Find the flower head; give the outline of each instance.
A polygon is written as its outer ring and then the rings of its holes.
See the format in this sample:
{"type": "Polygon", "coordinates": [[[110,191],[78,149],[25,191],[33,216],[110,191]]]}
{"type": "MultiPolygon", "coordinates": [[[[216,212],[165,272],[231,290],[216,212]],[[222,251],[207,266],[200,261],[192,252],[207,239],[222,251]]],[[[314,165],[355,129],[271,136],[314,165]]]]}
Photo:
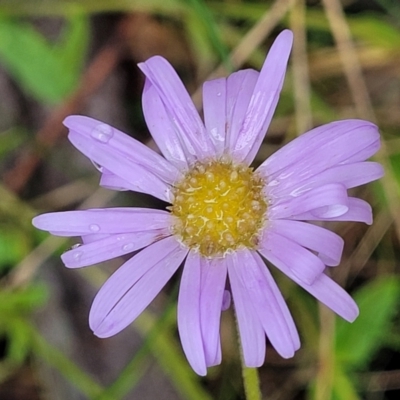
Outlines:
{"type": "Polygon", "coordinates": [[[265,356],[265,335],[283,358],[291,357],[300,346],[299,336],[287,306],[262,257],[269,261],[290,278],[346,320],[352,321],[358,316],[358,308],[349,295],[324,273],[325,269],[339,264],[344,241],[336,234],[307,221],[359,221],[372,224],[371,207],[364,200],[348,196],[348,189],[380,178],[384,172],[378,163],[364,161],[378,151],[380,139],[376,125],[360,120],[344,120],[317,127],[286,145],[254,170],[250,166],[265,135],[278,101],[292,44],[292,32],[284,30],[274,42],[260,73],[253,70],[242,70],[227,77],[206,82],[203,87],[204,124],[177,74],[166,60],[156,56],[139,65],[146,77],[143,95],[143,110],[150,132],[164,157],[116,129],[88,117],[70,116],[64,122],[69,129],[69,139],[74,146],[101,167],[101,185],[111,189],[144,192],[169,202],[168,211],[139,208],[114,208],[50,213],[36,217],[33,222],[36,227],[61,236],[81,236],[83,244],[61,255],[65,265],[71,268],[84,267],[142,249],[115,272],[98,292],[90,312],[89,323],[96,336],[109,337],[127,327],[148,305],[180,266],[184,262],[178,302],[178,325],[182,344],[189,362],[198,374],[204,375],[208,366],[220,363],[221,355],[219,328],[221,311],[229,297],[226,287],[227,277],[237,317],[245,364],[250,367],[261,366],[265,356]]]}

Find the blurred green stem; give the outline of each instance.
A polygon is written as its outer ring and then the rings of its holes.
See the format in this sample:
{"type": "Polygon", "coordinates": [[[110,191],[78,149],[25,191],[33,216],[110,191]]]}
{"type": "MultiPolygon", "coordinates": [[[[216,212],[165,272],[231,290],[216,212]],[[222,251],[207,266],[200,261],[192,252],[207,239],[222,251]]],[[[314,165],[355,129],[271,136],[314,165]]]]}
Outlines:
{"type": "Polygon", "coordinates": [[[238,342],[240,352],[240,356],[242,371],[243,382],[245,394],[245,400],[262,400],[262,396],[261,394],[259,377],[257,368],[251,368],[246,366],[240,340],[240,335],[237,317],[235,313],[235,323],[238,342]]]}
{"type": "Polygon", "coordinates": [[[260,400],[262,399],[261,395],[259,377],[257,368],[250,368],[245,366],[244,363],[243,357],[241,357],[242,363],[242,373],[244,384],[245,394],[246,400],[260,400]]]}

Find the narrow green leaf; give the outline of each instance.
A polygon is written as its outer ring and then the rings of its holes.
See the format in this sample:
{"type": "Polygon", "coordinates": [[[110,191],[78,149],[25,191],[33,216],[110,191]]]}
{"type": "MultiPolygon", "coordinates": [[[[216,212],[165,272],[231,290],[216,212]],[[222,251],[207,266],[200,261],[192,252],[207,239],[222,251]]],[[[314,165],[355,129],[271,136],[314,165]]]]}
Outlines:
{"type": "Polygon", "coordinates": [[[32,350],[35,355],[43,360],[47,363],[55,368],[72,384],[78,389],[88,398],[92,398],[98,395],[104,389],[84,371],[63,354],[60,350],[53,346],[44,338],[40,334],[36,329],[25,321],[25,327],[29,330],[32,340],[32,350]]]}
{"type": "Polygon", "coordinates": [[[26,323],[22,323],[20,319],[11,318],[8,322],[7,327],[8,344],[6,356],[9,361],[14,365],[21,365],[29,354],[31,347],[31,334],[29,330],[30,329],[26,329],[26,323]]]}
{"type": "Polygon", "coordinates": [[[37,285],[32,285],[22,289],[12,290],[0,290],[0,321],[10,316],[23,316],[26,314],[31,312],[40,306],[43,305],[47,298],[47,290],[44,285],[36,284],[37,285]]]}
{"type": "Polygon", "coordinates": [[[114,11],[127,12],[133,11],[154,12],[173,14],[181,13],[185,7],[180,0],[145,0],[147,1],[139,0],[42,0],[38,1],[28,0],[0,0],[0,15],[15,16],[27,15],[54,16],[71,16],[84,13],[97,13],[114,11]]]}
{"type": "Polygon", "coordinates": [[[223,62],[228,70],[232,70],[232,66],[230,62],[228,50],[222,41],[217,24],[212,14],[203,0],[186,0],[191,6],[195,17],[197,17],[204,27],[204,35],[208,37],[220,58],[223,62]]]}
{"type": "Polygon", "coordinates": [[[356,293],[354,297],[360,309],[360,315],[352,325],[340,319],[337,322],[336,353],[337,360],[350,367],[361,367],[365,365],[379,347],[383,338],[387,331],[393,315],[397,307],[400,295],[400,280],[396,277],[384,277],[367,284],[356,293]]]}
{"type": "Polygon", "coordinates": [[[356,389],[354,386],[354,380],[349,376],[338,366],[336,366],[335,371],[333,386],[332,400],[361,400],[357,393],[356,389]]]}
{"type": "Polygon", "coordinates": [[[69,20],[69,26],[59,44],[54,45],[50,43],[28,23],[5,19],[0,19],[0,61],[19,84],[29,93],[39,100],[46,102],[55,102],[59,101],[71,92],[77,84],[80,70],[86,50],[88,39],[88,19],[79,16],[69,20]]]}

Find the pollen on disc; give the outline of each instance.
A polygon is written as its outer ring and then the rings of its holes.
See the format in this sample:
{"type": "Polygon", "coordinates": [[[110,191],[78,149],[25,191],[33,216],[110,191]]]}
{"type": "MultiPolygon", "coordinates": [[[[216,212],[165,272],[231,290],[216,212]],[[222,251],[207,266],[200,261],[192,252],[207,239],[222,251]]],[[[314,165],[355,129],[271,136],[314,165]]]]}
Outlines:
{"type": "Polygon", "coordinates": [[[215,160],[207,162],[197,163],[174,185],[173,194],[174,201],[170,210],[176,221],[173,227],[173,232],[183,244],[207,257],[220,257],[230,251],[245,247],[254,249],[257,245],[259,233],[264,224],[267,204],[263,191],[264,183],[263,179],[247,166],[224,160],[215,160]]]}

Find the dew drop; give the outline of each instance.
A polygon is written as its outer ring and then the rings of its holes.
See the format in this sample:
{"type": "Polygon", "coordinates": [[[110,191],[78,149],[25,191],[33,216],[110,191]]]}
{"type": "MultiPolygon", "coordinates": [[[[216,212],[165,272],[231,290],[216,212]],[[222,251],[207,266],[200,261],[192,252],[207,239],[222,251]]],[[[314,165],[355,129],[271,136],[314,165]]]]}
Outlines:
{"type": "Polygon", "coordinates": [[[91,133],[91,137],[98,141],[102,143],[108,143],[111,138],[112,138],[114,133],[112,127],[106,124],[101,124],[99,125],[98,125],[93,129],[91,133]]]}
{"type": "Polygon", "coordinates": [[[229,309],[231,302],[231,295],[229,291],[228,290],[224,290],[222,304],[222,308],[221,306],[222,311],[227,311],[225,310],[229,309]]]}
{"type": "Polygon", "coordinates": [[[218,92],[217,95],[219,98],[221,96],[221,92],[218,92]]]}
{"type": "Polygon", "coordinates": [[[78,251],[74,253],[73,258],[77,261],[79,261],[81,258],[83,254],[83,252],[82,251],[78,251]]]}
{"type": "Polygon", "coordinates": [[[100,229],[99,225],[93,224],[92,223],[89,227],[89,228],[92,232],[96,232],[100,231],[100,229]]]}
{"type": "Polygon", "coordinates": [[[133,243],[129,243],[125,244],[122,248],[123,251],[129,251],[133,249],[134,245],[133,243]]]}

